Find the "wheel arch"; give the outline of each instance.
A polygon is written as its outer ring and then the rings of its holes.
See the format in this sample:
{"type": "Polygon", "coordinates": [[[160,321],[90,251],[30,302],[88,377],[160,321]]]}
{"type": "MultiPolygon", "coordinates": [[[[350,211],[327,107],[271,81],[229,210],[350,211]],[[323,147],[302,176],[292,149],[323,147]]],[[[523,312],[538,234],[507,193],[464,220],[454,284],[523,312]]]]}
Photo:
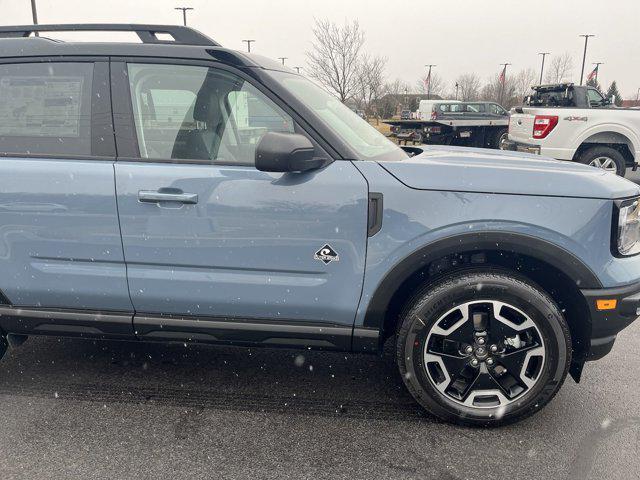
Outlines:
{"type": "Polygon", "coordinates": [[[578,160],[583,153],[592,147],[603,146],[614,148],[622,154],[628,164],[632,164],[636,162],[635,153],[640,147],[632,138],[632,134],[619,128],[612,127],[595,133],[588,134],[579,141],[572,160],[578,160]]]}
{"type": "Polygon", "coordinates": [[[502,232],[484,232],[458,235],[439,240],[421,247],[400,261],[389,271],[378,285],[367,307],[363,327],[380,331],[380,347],[385,339],[394,334],[402,308],[418,288],[429,282],[436,281],[444,275],[476,267],[499,268],[511,271],[517,275],[524,276],[538,285],[560,303],[561,308],[566,309],[565,316],[571,331],[578,377],[588,348],[591,329],[589,310],[580,288],[602,288],[602,284],[590,268],[569,251],[543,239],[522,234],[502,232]],[[432,267],[443,259],[448,268],[441,271],[432,267]]]}

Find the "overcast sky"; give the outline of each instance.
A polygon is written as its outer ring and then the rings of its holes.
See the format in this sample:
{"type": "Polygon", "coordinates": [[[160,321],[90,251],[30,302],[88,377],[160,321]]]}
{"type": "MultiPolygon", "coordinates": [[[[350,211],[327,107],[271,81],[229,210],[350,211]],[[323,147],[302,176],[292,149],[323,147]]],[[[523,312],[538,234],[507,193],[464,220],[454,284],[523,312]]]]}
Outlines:
{"type": "MultiPolygon", "coordinates": [[[[510,62],[514,70],[530,67],[539,71],[540,63],[538,52],[547,51],[557,55],[568,51],[574,58],[574,81],[579,82],[583,40],[577,36],[582,33],[597,34],[590,41],[585,71],[591,70],[593,62],[602,62],[599,79],[607,86],[613,79],[617,80],[623,96],[635,98],[640,84],[640,0],[368,0],[245,0],[233,1],[211,0],[37,0],[39,23],[117,22],[158,23],[182,23],[181,13],[172,9],[176,6],[190,6],[196,9],[189,13],[189,24],[201,30],[225,46],[234,49],[245,49],[242,39],[257,39],[251,50],[274,58],[286,55],[288,66],[305,66],[305,52],[311,47],[313,18],[328,18],[337,22],[357,19],[366,34],[365,51],[388,58],[387,74],[390,79],[401,78],[413,86],[424,71],[425,63],[437,64],[437,72],[450,83],[461,73],[477,72],[485,82],[487,77],[499,74],[499,63],[510,62]]],[[[30,0],[0,0],[0,24],[31,23],[30,0]]]]}

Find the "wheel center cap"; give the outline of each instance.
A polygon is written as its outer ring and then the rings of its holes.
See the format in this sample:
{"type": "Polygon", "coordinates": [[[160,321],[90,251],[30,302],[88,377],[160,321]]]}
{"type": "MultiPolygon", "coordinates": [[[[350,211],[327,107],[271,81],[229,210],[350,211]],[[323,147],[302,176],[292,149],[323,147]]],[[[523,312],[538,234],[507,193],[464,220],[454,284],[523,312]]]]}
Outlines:
{"type": "Polygon", "coordinates": [[[475,356],[479,359],[483,359],[487,357],[488,356],[488,352],[486,347],[482,346],[477,346],[475,349],[475,356]]]}

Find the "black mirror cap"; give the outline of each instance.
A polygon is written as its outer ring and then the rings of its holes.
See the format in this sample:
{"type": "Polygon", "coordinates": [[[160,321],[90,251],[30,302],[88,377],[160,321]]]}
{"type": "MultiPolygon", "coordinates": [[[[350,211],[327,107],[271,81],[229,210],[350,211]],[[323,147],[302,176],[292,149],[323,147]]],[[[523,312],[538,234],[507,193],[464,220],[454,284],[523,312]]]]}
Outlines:
{"type": "Polygon", "coordinates": [[[256,147],[255,156],[255,165],[258,170],[269,172],[301,172],[321,168],[329,163],[326,159],[315,157],[315,147],[307,137],[301,134],[272,132],[267,132],[261,139],[256,147]]]}

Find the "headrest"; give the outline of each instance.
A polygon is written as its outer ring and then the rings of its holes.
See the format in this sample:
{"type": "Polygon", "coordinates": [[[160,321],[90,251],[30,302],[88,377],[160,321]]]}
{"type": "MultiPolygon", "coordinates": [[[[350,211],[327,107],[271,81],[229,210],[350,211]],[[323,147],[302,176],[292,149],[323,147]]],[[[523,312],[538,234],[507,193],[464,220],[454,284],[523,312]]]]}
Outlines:
{"type": "Polygon", "coordinates": [[[220,116],[220,106],[217,92],[211,90],[203,86],[198,93],[196,99],[194,106],[193,117],[195,121],[210,122],[220,116]]]}

